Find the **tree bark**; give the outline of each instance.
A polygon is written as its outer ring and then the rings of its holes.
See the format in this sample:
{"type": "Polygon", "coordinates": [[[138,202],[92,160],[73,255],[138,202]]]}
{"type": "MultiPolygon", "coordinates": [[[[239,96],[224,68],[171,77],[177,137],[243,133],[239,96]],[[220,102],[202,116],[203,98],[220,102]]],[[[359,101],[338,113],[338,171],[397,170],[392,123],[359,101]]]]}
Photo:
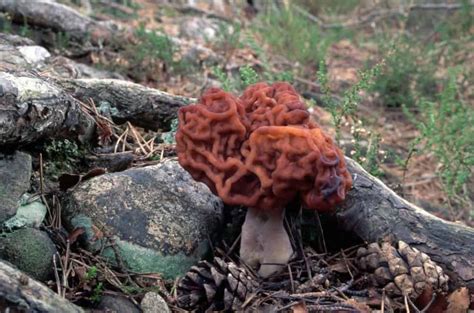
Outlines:
{"type": "Polygon", "coordinates": [[[15,146],[31,143],[41,138],[72,137],[77,137],[81,135],[87,135],[87,131],[91,129],[94,122],[82,113],[79,102],[53,83],[32,73],[19,71],[14,73],[0,72],[0,146],[8,145],[15,146]]]}
{"type": "Polygon", "coordinates": [[[448,222],[432,215],[398,196],[381,181],[367,173],[361,166],[351,159],[346,158],[349,171],[354,175],[353,189],[349,192],[346,200],[337,213],[338,222],[344,230],[352,232],[365,241],[370,242],[380,241],[387,237],[394,241],[401,240],[427,254],[445,270],[451,280],[452,287],[467,286],[474,294],[474,229],[461,224],[448,222]]]}
{"type": "Polygon", "coordinates": [[[4,261],[0,260],[0,312],[45,312],[58,313],[62,312],[81,313],[85,311],[83,309],[62,298],[47,287],[31,278],[22,272],[16,269],[4,261]]]}
{"type": "Polygon", "coordinates": [[[98,107],[105,104],[111,107],[110,112],[112,118],[119,123],[129,121],[134,125],[154,130],[159,129],[168,130],[173,119],[177,117],[177,110],[183,106],[196,101],[196,99],[177,96],[158,90],[145,87],[141,85],[121,80],[107,79],[76,79],[72,80],[64,79],[59,79],[55,81],[71,94],[75,98],[85,102],[91,98],[98,107]]]}
{"type": "Polygon", "coordinates": [[[13,20],[22,23],[26,22],[31,25],[34,25],[40,28],[49,28],[56,32],[61,32],[66,33],[73,39],[81,41],[93,40],[91,42],[107,41],[111,39],[114,33],[113,29],[109,25],[95,21],[88,17],[81,14],[75,10],[65,5],[47,0],[0,0],[0,11],[7,12],[12,16],[13,20]]]}

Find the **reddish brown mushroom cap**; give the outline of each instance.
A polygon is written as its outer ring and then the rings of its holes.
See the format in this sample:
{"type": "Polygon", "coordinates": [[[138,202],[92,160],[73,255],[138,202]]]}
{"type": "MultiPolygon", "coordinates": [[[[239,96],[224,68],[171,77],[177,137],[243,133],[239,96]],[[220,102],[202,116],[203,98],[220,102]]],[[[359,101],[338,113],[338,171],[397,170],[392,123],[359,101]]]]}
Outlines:
{"type": "Polygon", "coordinates": [[[309,119],[309,113],[295,90],[288,83],[276,83],[270,86],[264,83],[259,83],[247,88],[240,99],[219,89],[213,88],[204,93],[198,104],[181,108],[179,112],[179,127],[176,137],[178,157],[181,165],[197,180],[205,183],[228,204],[245,206],[263,209],[282,208],[290,201],[299,196],[306,207],[320,211],[327,211],[343,200],[352,182],[351,177],[346,168],[343,154],[334,144],[330,137],[309,119]]]}

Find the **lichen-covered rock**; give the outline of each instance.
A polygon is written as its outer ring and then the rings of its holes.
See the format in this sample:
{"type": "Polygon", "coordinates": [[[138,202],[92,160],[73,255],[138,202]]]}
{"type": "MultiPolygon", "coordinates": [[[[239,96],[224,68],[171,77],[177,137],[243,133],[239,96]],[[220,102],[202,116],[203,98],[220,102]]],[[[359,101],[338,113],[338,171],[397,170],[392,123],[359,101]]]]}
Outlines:
{"type": "Polygon", "coordinates": [[[215,40],[218,34],[219,30],[219,26],[216,21],[210,19],[199,17],[186,17],[182,22],[180,26],[180,36],[189,39],[195,40],[199,40],[202,42],[211,41],[215,40]]]}
{"type": "Polygon", "coordinates": [[[103,312],[126,313],[139,313],[141,312],[139,308],[127,298],[120,296],[106,295],[101,298],[97,308],[103,312]]]}
{"type": "Polygon", "coordinates": [[[114,262],[117,250],[122,260],[131,270],[139,272],[160,272],[167,278],[173,278],[183,274],[208,251],[208,238],[212,237],[221,223],[222,202],[212,194],[204,184],[195,182],[185,170],[173,159],[154,166],[131,169],[123,172],[107,174],[93,178],[74,189],[66,198],[63,206],[64,220],[70,229],[81,227],[85,228],[88,250],[100,249],[105,238],[98,238],[96,229],[101,229],[102,233],[111,234],[116,249],[104,248],[102,254],[114,262]]]}
{"type": "Polygon", "coordinates": [[[13,232],[0,235],[0,259],[4,259],[37,280],[44,281],[51,277],[53,271],[53,256],[57,251],[55,246],[47,234],[37,229],[31,228],[24,228],[13,232]]]}
{"type": "Polygon", "coordinates": [[[171,313],[171,311],[168,306],[166,302],[158,293],[154,292],[147,292],[144,296],[140,304],[141,310],[142,308],[143,313],[171,313]]]}
{"type": "Polygon", "coordinates": [[[18,208],[15,215],[3,223],[3,227],[7,230],[11,231],[11,230],[25,227],[29,227],[38,228],[41,224],[46,216],[47,210],[46,206],[41,202],[37,200],[35,201],[29,202],[30,195],[24,194],[20,202],[21,205],[18,208]]]}
{"type": "MultiPolygon", "coordinates": [[[[21,197],[28,189],[30,185],[30,179],[32,168],[32,163],[31,156],[22,152],[16,151],[14,154],[8,154],[0,153],[0,225],[6,220],[15,215],[16,211],[20,204],[19,203],[21,197]]],[[[1,115],[0,113],[0,132],[1,130],[1,115]]]]}

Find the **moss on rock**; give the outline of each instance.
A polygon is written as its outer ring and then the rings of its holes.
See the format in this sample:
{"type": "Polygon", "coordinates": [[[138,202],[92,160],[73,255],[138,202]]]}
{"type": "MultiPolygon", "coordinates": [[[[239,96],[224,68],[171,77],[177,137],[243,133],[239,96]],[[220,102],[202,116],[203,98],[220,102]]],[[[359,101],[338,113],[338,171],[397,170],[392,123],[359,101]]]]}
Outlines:
{"type": "Polygon", "coordinates": [[[52,275],[53,267],[53,256],[57,251],[55,246],[47,234],[39,230],[32,228],[24,228],[13,232],[4,234],[0,238],[0,258],[5,260],[11,263],[21,270],[38,280],[43,281],[47,280],[52,275]]]}

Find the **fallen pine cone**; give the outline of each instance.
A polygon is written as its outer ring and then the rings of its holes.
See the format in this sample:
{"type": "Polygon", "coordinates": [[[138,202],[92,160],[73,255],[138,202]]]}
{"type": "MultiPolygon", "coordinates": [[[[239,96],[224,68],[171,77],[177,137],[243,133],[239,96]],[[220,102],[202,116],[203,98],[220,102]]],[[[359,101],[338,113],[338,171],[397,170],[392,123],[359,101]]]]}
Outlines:
{"type": "Polygon", "coordinates": [[[239,267],[232,262],[225,262],[221,259],[215,256],[213,264],[206,261],[200,261],[197,265],[192,267],[184,277],[179,281],[177,289],[177,303],[179,307],[187,310],[208,311],[214,311],[229,310],[236,311],[240,310],[247,297],[256,289],[258,285],[246,271],[245,269],[239,267]]]}
{"type": "Polygon", "coordinates": [[[363,271],[368,272],[370,277],[376,286],[383,288],[388,295],[394,297],[407,296],[412,299],[416,299],[426,290],[431,290],[434,292],[442,292],[447,291],[448,276],[444,274],[442,268],[432,261],[429,256],[410,246],[402,241],[398,241],[398,247],[393,247],[390,243],[385,242],[380,245],[377,243],[368,244],[367,248],[358,248],[357,255],[356,265],[363,271]]]}

